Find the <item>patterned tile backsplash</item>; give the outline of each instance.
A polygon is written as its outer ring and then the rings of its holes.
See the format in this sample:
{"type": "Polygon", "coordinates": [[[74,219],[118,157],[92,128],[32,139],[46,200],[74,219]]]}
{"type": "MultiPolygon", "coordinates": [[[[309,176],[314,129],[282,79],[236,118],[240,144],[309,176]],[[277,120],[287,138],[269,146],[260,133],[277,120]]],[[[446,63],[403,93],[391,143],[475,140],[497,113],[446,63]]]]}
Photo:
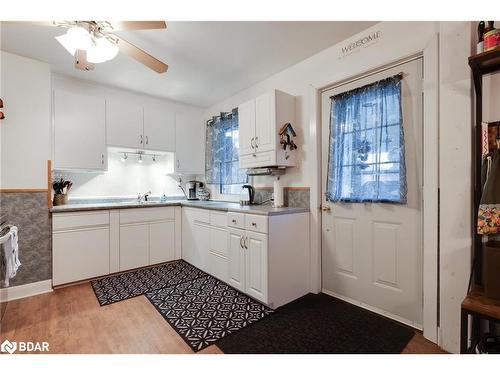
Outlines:
{"type": "MultiPolygon", "coordinates": [[[[310,208],[310,189],[305,187],[303,188],[296,188],[284,187],[284,202],[285,206],[290,207],[310,208]]],[[[255,187],[255,199],[256,203],[268,201],[268,202],[264,204],[271,204],[270,200],[272,196],[273,192],[273,188],[263,188],[255,187]]]]}
{"type": "Polygon", "coordinates": [[[0,209],[2,213],[6,215],[7,222],[18,227],[19,255],[21,266],[18,271],[16,276],[10,280],[10,286],[16,286],[51,279],[52,275],[52,254],[51,219],[47,204],[47,193],[41,192],[6,193],[2,192],[0,195],[0,209]]]}

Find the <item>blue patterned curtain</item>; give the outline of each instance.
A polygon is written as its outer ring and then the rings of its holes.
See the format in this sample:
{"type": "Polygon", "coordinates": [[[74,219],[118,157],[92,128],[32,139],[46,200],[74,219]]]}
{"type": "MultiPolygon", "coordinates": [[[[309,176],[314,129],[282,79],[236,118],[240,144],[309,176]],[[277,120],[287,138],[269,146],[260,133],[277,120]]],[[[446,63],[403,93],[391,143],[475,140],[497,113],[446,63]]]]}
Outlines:
{"type": "Polygon", "coordinates": [[[407,194],[404,139],[401,100],[401,74],[352,90],[331,97],[329,162],[327,181],[327,200],[333,202],[381,202],[406,204],[407,194]]]}
{"type": "Polygon", "coordinates": [[[206,133],[206,160],[205,170],[206,182],[209,184],[219,184],[222,192],[222,187],[226,185],[242,184],[247,182],[248,178],[245,169],[239,169],[239,134],[238,115],[237,108],[231,112],[226,113],[222,113],[218,116],[213,118],[207,122],[206,133]]]}

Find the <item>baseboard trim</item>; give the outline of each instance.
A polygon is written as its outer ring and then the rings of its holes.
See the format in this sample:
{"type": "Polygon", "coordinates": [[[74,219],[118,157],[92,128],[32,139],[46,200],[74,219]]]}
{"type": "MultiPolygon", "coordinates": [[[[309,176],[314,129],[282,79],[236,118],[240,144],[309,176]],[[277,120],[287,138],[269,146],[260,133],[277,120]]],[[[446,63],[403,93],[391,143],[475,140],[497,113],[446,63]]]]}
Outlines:
{"type": "Polygon", "coordinates": [[[423,328],[422,325],[399,316],[388,312],[376,307],[371,306],[353,299],[349,298],[328,290],[324,289],[321,291],[326,294],[342,300],[375,313],[384,316],[388,318],[399,322],[416,329],[422,332],[423,328]]]}
{"type": "Polygon", "coordinates": [[[16,286],[5,288],[0,290],[0,299],[2,302],[11,301],[19,299],[33,296],[46,293],[53,291],[52,286],[52,279],[16,286]]]}

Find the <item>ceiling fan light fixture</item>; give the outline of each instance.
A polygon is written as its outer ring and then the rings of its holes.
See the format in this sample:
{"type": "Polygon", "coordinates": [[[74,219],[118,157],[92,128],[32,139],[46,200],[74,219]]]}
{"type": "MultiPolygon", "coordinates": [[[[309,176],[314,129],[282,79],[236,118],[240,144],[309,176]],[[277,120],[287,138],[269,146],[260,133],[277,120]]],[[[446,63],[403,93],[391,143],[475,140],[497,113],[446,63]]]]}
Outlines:
{"type": "Polygon", "coordinates": [[[88,50],[92,45],[92,40],[90,35],[88,31],[84,28],[80,26],[76,26],[68,29],[66,33],[60,36],[54,37],[71,55],[75,54],[76,50],[88,50]]]}
{"type": "Polygon", "coordinates": [[[115,58],[119,51],[118,45],[105,37],[94,38],[94,43],[87,51],[87,60],[91,63],[102,63],[110,60],[115,58]]]}

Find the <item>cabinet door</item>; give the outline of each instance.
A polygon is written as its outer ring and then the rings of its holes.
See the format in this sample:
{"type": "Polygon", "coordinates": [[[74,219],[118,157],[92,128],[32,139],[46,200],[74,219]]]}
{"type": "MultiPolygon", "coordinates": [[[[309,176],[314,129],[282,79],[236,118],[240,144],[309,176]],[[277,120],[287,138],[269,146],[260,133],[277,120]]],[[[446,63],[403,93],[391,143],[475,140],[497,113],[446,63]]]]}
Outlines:
{"type": "Polygon", "coordinates": [[[245,292],[245,251],[243,247],[243,241],[244,231],[236,229],[231,228],[229,232],[229,270],[228,283],[240,291],[245,292]]]}
{"type": "Polygon", "coordinates": [[[256,130],[255,141],[256,151],[261,152],[275,150],[276,133],[280,129],[276,129],[275,118],[275,95],[274,91],[258,97],[255,101],[255,126],[256,130]]]}
{"type": "Polygon", "coordinates": [[[268,240],[267,236],[268,235],[246,231],[245,248],[245,262],[246,286],[245,290],[247,294],[259,300],[264,303],[267,303],[268,291],[267,283],[268,277],[267,247],[268,240]]]}
{"type": "Polygon", "coordinates": [[[159,151],[166,151],[175,152],[175,113],[167,109],[153,106],[144,107],[144,148],[148,150],[159,151]]]}
{"type": "Polygon", "coordinates": [[[182,113],[177,113],[175,125],[175,151],[176,155],[174,168],[177,173],[201,174],[205,173],[204,169],[205,129],[201,115],[182,113]]]}
{"type": "Polygon", "coordinates": [[[97,229],[79,230],[73,230],[64,232],[53,233],[53,281],[54,285],[60,285],[99,276],[105,275],[109,273],[109,228],[95,228],[97,229]]]}
{"type": "Polygon", "coordinates": [[[208,259],[210,239],[210,227],[206,225],[195,222],[194,221],[193,230],[194,247],[193,251],[192,264],[197,267],[206,272],[209,272],[208,267],[208,259]]]}
{"type": "Polygon", "coordinates": [[[253,154],[255,151],[253,147],[255,138],[255,99],[241,104],[238,108],[239,136],[239,155],[246,155],[253,154]]]}
{"type": "Polygon", "coordinates": [[[110,99],[106,101],[106,119],[107,145],[116,147],[135,148],[142,148],[144,140],[143,137],[143,109],[142,105],[138,104],[131,100],[117,99],[110,99]]]}
{"type": "Polygon", "coordinates": [[[58,90],[54,94],[54,169],[63,169],[105,170],[107,165],[105,114],[105,100],[97,97],[58,90]]]}
{"type": "Polygon", "coordinates": [[[120,271],[141,267],[145,266],[149,264],[149,231],[148,224],[135,224],[131,225],[120,225],[120,271]]]}
{"type": "Polygon", "coordinates": [[[150,223],[149,228],[149,264],[155,264],[175,260],[175,221],[167,221],[165,222],[150,223]]]}

